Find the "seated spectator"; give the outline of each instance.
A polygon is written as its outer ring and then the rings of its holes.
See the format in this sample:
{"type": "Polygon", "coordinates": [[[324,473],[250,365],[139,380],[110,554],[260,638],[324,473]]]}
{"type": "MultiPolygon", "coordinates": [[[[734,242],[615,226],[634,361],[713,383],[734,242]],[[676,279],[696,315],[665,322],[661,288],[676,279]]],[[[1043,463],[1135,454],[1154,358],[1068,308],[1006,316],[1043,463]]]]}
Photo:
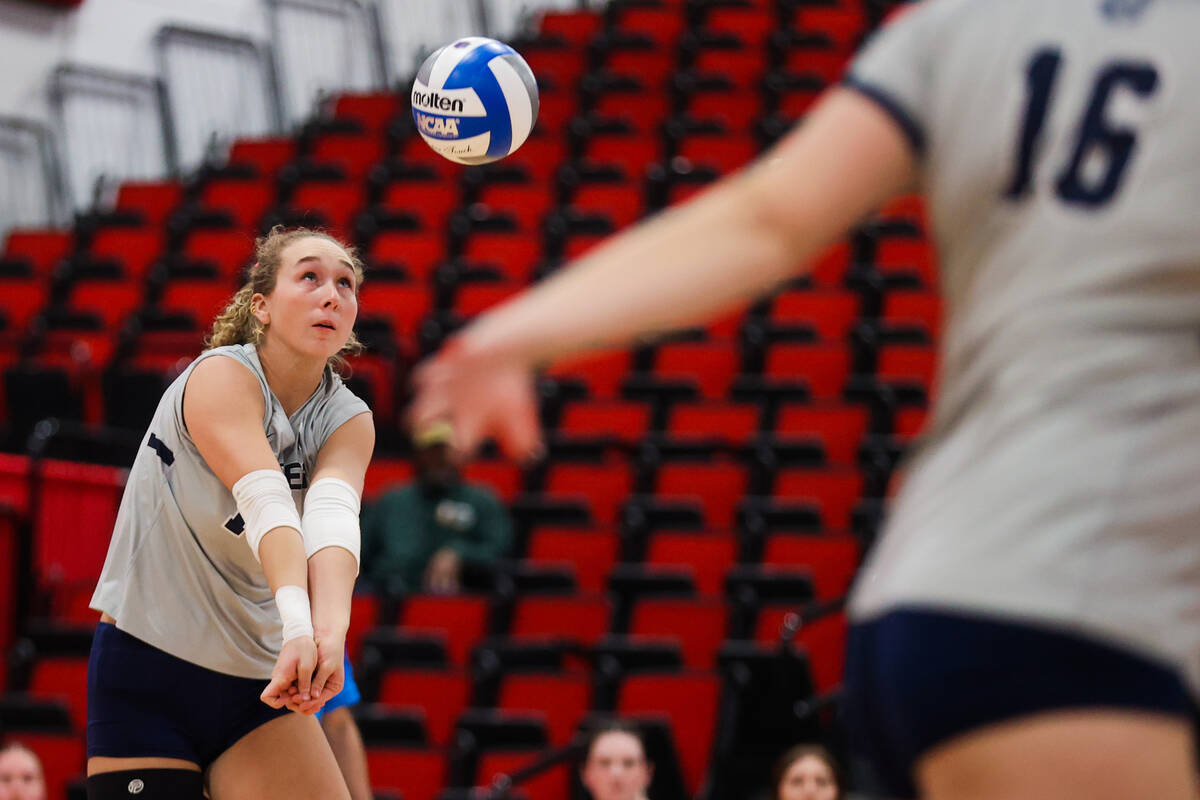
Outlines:
{"type": "Polygon", "coordinates": [[[46,800],[46,790],[41,763],[37,755],[32,751],[18,743],[11,743],[0,749],[0,800],[46,800]]]}
{"type": "Polygon", "coordinates": [[[798,745],[786,751],[777,763],[772,774],[772,800],[843,800],[844,794],[843,782],[839,767],[829,751],[820,745],[798,745]]]}
{"type": "Polygon", "coordinates": [[[594,800],[647,800],[647,791],[653,777],[653,767],[646,757],[644,743],[636,729],[628,723],[615,721],[603,724],[592,732],[586,751],[586,759],[581,771],[581,780],[594,800]]]}
{"type": "Polygon", "coordinates": [[[416,478],[412,484],[386,492],[376,503],[362,510],[362,560],[364,576],[379,589],[394,595],[424,590],[436,593],[453,593],[459,590],[463,564],[488,564],[505,555],[512,540],[511,521],[503,504],[488,487],[464,483],[449,454],[452,427],[444,423],[432,426],[414,437],[416,478]]]}

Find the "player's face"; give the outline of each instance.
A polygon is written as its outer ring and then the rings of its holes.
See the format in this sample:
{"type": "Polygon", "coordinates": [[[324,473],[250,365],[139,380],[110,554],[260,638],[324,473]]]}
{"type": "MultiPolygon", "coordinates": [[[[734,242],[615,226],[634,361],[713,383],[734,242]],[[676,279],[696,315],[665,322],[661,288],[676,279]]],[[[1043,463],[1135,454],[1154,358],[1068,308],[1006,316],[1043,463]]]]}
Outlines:
{"type": "Polygon", "coordinates": [[[834,775],[822,759],[811,755],[806,755],[796,761],[789,767],[782,780],[779,793],[779,800],[836,800],[837,788],[834,775]]]}
{"type": "Polygon", "coordinates": [[[296,241],[283,250],[274,290],[263,299],[259,317],[267,316],[268,336],[280,338],[290,349],[325,360],[339,352],[351,334],[357,313],[356,278],[349,258],[341,247],[325,239],[313,237],[296,241]]]}
{"type": "Polygon", "coordinates": [[[14,748],[0,755],[0,800],[45,800],[46,796],[41,770],[35,758],[29,752],[14,748]]]}
{"type": "Polygon", "coordinates": [[[644,796],[651,779],[650,769],[639,741],[632,735],[621,732],[610,732],[599,737],[593,745],[582,774],[582,780],[595,800],[633,800],[644,796]]]}

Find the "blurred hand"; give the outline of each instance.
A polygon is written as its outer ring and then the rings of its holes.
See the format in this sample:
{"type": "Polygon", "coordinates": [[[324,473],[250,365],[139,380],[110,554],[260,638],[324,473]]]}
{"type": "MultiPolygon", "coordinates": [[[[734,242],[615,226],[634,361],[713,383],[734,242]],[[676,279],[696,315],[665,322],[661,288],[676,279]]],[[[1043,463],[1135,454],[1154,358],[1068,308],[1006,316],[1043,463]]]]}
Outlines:
{"type": "Polygon", "coordinates": [[[507,456],[518,461],[528,461],[539,457],[543,452],[532,371],[520,363],[491,356],[468,352],[460,340],[455,340],[415,371],[414,378],[416,393],[408,416],[412,430],[417,433],[435,422],[449,421],[454,427],[453,449],[459,459],[469,459],[487,437],[494,437],[507,456]]]}
{"type": "Polygon", "coordinates": [[[310,693],[311,700],[303,701],[297,681],[288,688],[287,706],[290,710],[305,714],[314,714],[343,689],[345,680],[345,665],[344,661],[345,645],[344,636],[324,635],[319,630],[316,635],[317,657],[317,664],[311,680],[310,693]]]}
{"type": "Polygon", "coordinates": [[[436,594],[449,594],[456,593],[460,588],[461,559],[458,553],[451,548],[442,548],[435,553],[428,564],[425,574],[425,586],[426,590],[436,594]]]}
{"type": "Polygon", "coordinates": [[[316,644],[313,638],[306,636],[300,636],[285,643],[273,669],[270,681],[260,696],[261,700],[273,708],[291,707],[293,696],[297,703],[311,701],[311,682],[318,657],[316,644]]]}

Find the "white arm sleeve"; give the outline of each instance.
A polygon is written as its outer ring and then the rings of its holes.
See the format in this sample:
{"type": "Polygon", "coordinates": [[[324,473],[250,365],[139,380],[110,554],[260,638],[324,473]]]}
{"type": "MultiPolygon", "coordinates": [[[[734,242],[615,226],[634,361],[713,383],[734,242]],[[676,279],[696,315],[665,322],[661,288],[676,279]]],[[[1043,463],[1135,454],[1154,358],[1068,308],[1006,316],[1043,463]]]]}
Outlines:
{"type": "Polygon", "coordinates": [[[352,554],[357,566],[360,558],[360,525],[359,521],[360,497],[351,485],[338,478],[327,477],[319,479],[311,484],[305,496],[302,526],[306,555],[310,557],[321,549],[332,546],[342,547],[352,554]]]}
{"type": "Polygon", "coordinates": [[[262,540],[268,532],[278,527],[290,527],[303,535],[300,518],[287,480],[279,470],[264,469],[247,473],[232,486],[232,493],[245,525],[245,537],[256,559],[261,563],[259,548],[262,540]]]}

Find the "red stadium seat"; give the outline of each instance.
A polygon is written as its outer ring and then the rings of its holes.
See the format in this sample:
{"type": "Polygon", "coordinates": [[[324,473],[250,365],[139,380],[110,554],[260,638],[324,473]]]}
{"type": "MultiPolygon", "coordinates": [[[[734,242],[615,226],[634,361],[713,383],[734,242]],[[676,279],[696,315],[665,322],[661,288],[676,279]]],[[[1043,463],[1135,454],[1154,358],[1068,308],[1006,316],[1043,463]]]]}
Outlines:
{"type": "Polygon", "coordinates": [[[38,576],[53,575],[59,580],[70,581],[97,578],[104,561],[128,471],[121,468],[53,460],[45,460],[43,464],[43,494],[35,537],[35,562],[38,576]]]}
{"type": "Polygon", "coordinates": [[[521,148],[506,158],[506,164],[523,168],[533,180],[545,182],[551,179],[558,168],[564,161],[567,155],[566,147],[560,137],[534,137],[529,138],[521,148]]]}
{"type": "Polygon", "coordinates": [[[369,134],[376,135],[383,133],[392,119],[402,113],[403,109],[398,101],[398,95],[394,92],[357,93],[340,94],[335,103],[333,116],[337,119],[350,119],[358,121],[369,134]]]}
{"type": "Polygon", "coordinates": [[[414,341],[421,321],[431,312],[432,298],[430,290],[426,287],[380,281],[366,281],[360,291],[359,300],[359,314],[361,318],[378,317],[388,320],[398,341],[402,343],[414,341]]]}
{"type": "MultiPolygon", "coordinates": [[[[572,89],[586,69],[585,54],[582,48],[559,47],[531,47],[527,45],[522,50],[522,55],[539,81],[550,80],[561,89],[572,89]]],[[[541,114],[539,109],[539,122],[541,114]]]]}
{"type": "Polygon", "coordinates": [[[776,21],[771,9],[756,6],[744,7],[718,7],[711,9],[705,19],[706,27],[713,31],[734,34],[749,44],[760,45],[776,27],[776,21]]]}
{"type": "Polygon", "coordinates": [[[816,690],[820,693],[828,692],[840,685],[844,671],[845,656],[848,627],[847,620],[844,614],[834,614],[803,625],[797,633],[796,640],[805,647],[808,653],[816,690]]]}
{"type": "Polygon", "coordinates": [[[86,710],[88,657],[71,658],[67,657],[43,658],[38,658],[33,667],[28,691],[31,696],[47,700],[57,700],[65,703],[70,711],[73,728],[78,732],[84,732],[87,720],[86,710]]]}
{"type": "Polygon", "coordinates": [[[143,290],[140,282],[103,280],[79,280],[72,285],[69,298],[69,306],[73,309],[93,314],[100,318],[108,330],[115,330],[131,314],[140,308],[143,298],[143,290]]]}
{"type": "MultiPolygon", "coordinates": [[[[720,119],[730,130],[745,131],[749,123],[761,114],[761,101],[757,92],[752,91],[750,87],[731,84],[724,87],[699,89],[688,94],[684,109],[690,116],[701,119],[720,119]]],[[[730,152],[725,153],[724,162],[726,166],[738,166],[745,162],[738,160],[747,154],[745,144],[732,146],[730,152]]],[[[702,154],[704,148],[697,146],[697,153],[702,154]]]]}
{"type": "Polygon", "coordinates": [[[348,374],[343,376],[353,391],[358,391],[358,383],[366,384],[367,389],[362,399],[368,402],[378,421],[394,418],[395,412],[395,392],[397,384],[397,370],[395,360],[370,352],[347,357],[346,361],[349,368],[348,374]]]}
{"type": "MultiPolygon", "coordinates": [[[[554,193],[550,187],[539,183],[531,184],[494,184],[484,187],[479,196],[479,201],[496,211],[513,216],[524,231],[531,232],[538,231],[545,215],[554,205],[555,201],[554,193]]],[[[526,233],[518,236],[508,235],[508,237],[536,244],[535,238],[526,233]]]]}
{"type": "Polygon", "coordinates": [[[370,169],[385,158],[382,139],[378,136],[342,133],[326,133],[319,136],[312,146],[310,157],[316,162],[324,164],[334,164],[341,168],[346,177],[355,183],[360,183],[370,169]]]}
{"type": "Polygon", "coordinates": [[[156,227],[161,226],[169,215],[181,201],[183,194],[183,187],[179,182],[171,181],[161,182],[125,182],[119,188],[115,204],[116,208],[122,210],[133,210],[141,213],[149,226],[156,227]]]}
{"type": "Polygon", "coordinates": [[[721,173],[733,172],[752,161],[758,154],[758,144],[750,135],[694,135],[683,138],[679,143],[678,155],[687,159],[693,164],[711,167],[721,173]]]}
{"type": "Polygon", "coordinates": [[[615,164],[621,167],[630,180],[639,180],[644,173],[647,166],[662,159],[662,149],[658,138],[615,134],[611,135],[599,134],[589,138],[584,148],[584,156],[593,162],[615,164]]]}
{"type": "Polygon", "coordinates": [[[845,241],[840,241],[831,246],[812,262],[810,272],[813,283],[818,286],[827,287],[836,287],[841,286],[850,264],[851,254],[850,244],[845,241]]]}
{"type": "Polygon", "coordinates": [[[391,265],[402,267],[413,281],[420,283],[428,282],[434,269],[447,259],[445,239],[443,232],[413,232],[387,231],[376,236],[371,245],[368,256],[371,263],[378,266],[391,265]]]}
{"type": "Polygon", "coordinates": [[[793,21],[793,28],[802,33],[812,33],[823,34],[836,43],[838,47],[847,50],[853,48],[865,29],[865,19],[860,8],[844,4],[832,7],[824,7],[803,5],[797,8],[793,21]]]}
{"type": "Polygon", "coordinates": [[[385,670],[380,685],[378,703],[390,707],[420,708],[424,713],[427,733],[431,742],[436,745],[443,746],[451,744],[457,719],[469,702],[471,685],[470,678],[466,671],[460,668],[444,669],[429,669],[390,667],[385,670]]]}
{"type": "Polygon", "coordinates": [[[727,612],[723,600],[714,598],[682,599],[649,598],[641,600],[634,605],[629,632],[636,636],[673,639],[679,642],[687,668],[710,669],[715,667],[716,654],[726,635],[727,612]]]}
{"type": "Polygon", "coordinates": [[[331,233],[342,239],[348,239],[353,230],[353,220],[364,204],[363,192],[357,183],[348,180],[343,182],[327,181],[312,181],[303,183],[296,187],[290,201],[291,207],[302,213],[314,212],[320,215],[328,224],[331,233]]]}
{"type": "Polygon", "coordinates": [[[852,511],[862,495],[863,481],[861,474],[851,470],[828,470],[796,468],[787,468],[779,471],[776,476],[772,495],[778,499],[789,501],[810,501],[819,506],[823,523],[826,528],[836,530],[849,530],[852,511]]]}
{"type": "Polygon", "coordinates": [[[801,45],[786,48],[781,66],[790,72],[796,74],[810,74],[819,78],[827,84],[835,84],[840,81],[845,71],[849,58],[847,52],[835,47],[813,46],[800,39],[801,45]]]}
{"type": "Polygon", "coordinates": [[[374,594],[366,592],[355,592],[352,596],[350,621],[346,638],[346,652],[352,663],[357,663],[361,653],[362,638],[379,623],[380,607],[379,598],[374,594]]]}
{"type": "Polygon", "coordinates": [[[509,674],[502,680],[498,695],[497,706],[503,710],[539,712],[545,719],[551,745],[557,747],[567,744],[572,737],[578,724],[590,708],[591,700],[591,677],[585,674],[567,673],[558,675],[535,673],[531,674],[509,674]]]}
{"type": "Polygon", "coordinates": [[[764,549],[763,564],[770,566],[809,567],[812,571],[815,591],[819,599],[833,599],[844,596],[848,591],[859,562],[860,550],[857,540],[849,535],[815,536],[806,536],[790,534],[776,534],[769,538],[764,549]]]}
{"type": "Polygon", "coordinates": [[[866,408],[840,405],[822,405],[790,404],[781,407],[774,429],[778,435],[786,437],[815,437],[821,440],[827,461],[837,464],[854,463],[859,445],[868,428],[868,416],[866,408]]]}
{"type": "Polygon", "coordinates": [[[207,262],[213,265],[221,276],[228,278],[241,278],[244,270],[253,262],[254,248],[254,238],[241,231],[209,230],[200,229],[192,232],[186,240],[183,251],[184,255],[193,260],[207,262]]]}
{"type": "Polygon", "coordinates": [[[713,736],[717,722],[719,687],[717,678],[707,673],[673,675],[634,675],[625,680],[620,688],[617,709],[621,715],[643,715],[664,714],[669,716],[687,792],[693,797],[698,792],[711,756],[713,736]]]}
{"type": "Polygon", "coordinates": [[[560,434],[571,437],[612,437],[620,442],[632,444],[644,436],[649,426],[650,408],[646,403],[618,401],[585,401],[570,403],[564,410],[557,429],[560,434]]]}
{"type": "Polygon", "coordinates": [[[934,249],[932,243],[924,239],[889,237],[877,242],[874,262],[883,273],[906,273],[915,274],[927,289],[934,290],[938,287],[938,279],[934,249]]]}
{"type": "Polygon", "coordinates": [[[644,198],[640,185],[629,183],[615,184],[585,184],[576,191],[571,202],[572,206],[584,211],[608,217],[617,228],[631,225],[642,217],[645,211],[644,198]]]}
{"type": "Polygon", "coordinates": [[[615,399],[620,389],[621,384],[630,372],[631,357],[628,351],[614,351],[607,353],[585,356],[559,363],[549,369],[547,373],[552,378],[566,378],[582,381],[587,388],[589,397],[593,399],[615,399]]]}
{"type": "Polygon", "coordinates": [[[662,85],[677,66],[674,53],[658,48],[617,47],[609,48],[603,57],[603,67],[615,73],[626,74],[636,74],[653,85],[662,85]]]}
{"type": "Polygon", "coordinates": [[[747,483],[746,469],[742,465],[734,463],[668,463],[659,468],[656,483],[656,494],[662,497],[690,500],[703,506],[706,527],[714,529],[727,529],[733,526],[735,509],[746,493],[747,483]]]}
{"type": "Polygon", "coordinates": [[[941,296],[933,292],[917,291],[893,291],[885,294],[882,319],[886,322],[894,325],[915,326],[923,330],[934,340],[939,339],[942,323],[943,309],[941,296]]]}
{"type": "Polygon", "coordinates": [[[924,408],[914,407],[900,408],[896,413],[894,423],[894,433],[905,439],[910,439],[922,433],[927,422],[928,410],[924,408]]]}
{"type": "MultiPolygon", "coordinates": [[[[514,787],[513,798],[524,797],[528,800],[561,800],[570,797],[571,781],[570,765],[564,763],[551,768],[514,787]]],[[[497,776],[501,774],[510,775],[514,772],[529,765],[537,757],[538,753],[531,751],[497,751],[491,750],[482,754],[477,767],[476,784],[482,787],[490,787],[497,776]]]]}
{"type": "Polygon", "coordinates": [[[381,199],[381,207],[389,211],[410,214],[417,218],[426,230],[436,231],[444,229],[449,219],[460,203],[460,194],[457,186],[440,181],[420,180],[394,181],[388,184],[381,199]]]}
{"type": "Polygon", "coordinates": [[[745,404],[703,403],[683,403],[672,406],[666,431],[672,440],[682,441],[720,439],[730,445],[746,445],[758,429],[760,410],[757,406],[745,404]]]}
{"type": "Polygon", "coordinates": [[[385,747],[374,745],[366,749],[369,776],[374,790],[381,791],[401,791],[404,800],[434,800],[447,784],[447,760],[442,751],[437,749],[398,747],[385,747]]]}
{"type": "Polygon", "coordinates": [[[537,528],[531,533],[528,545],[528,560],[542,564],[565,563],[573,566],[580,592],[597,594],[605,592],[607,577],[616,561],[619,545],[617,535],[610,531],[583,531],[574,529],[537,528]]]}
{"type": "Polygon", "coordinates": [[[50,275],[60,261],[69,254],[73,241],[73,232],[53,230],[13,228],[8,232],[3,253],[4,259],[22,259],[30,262],[34,275],[50,275]]]}
{"type": "Polygon", "coordinates": [[[685,532],[656,532],[649,540],[645,560],[647,564],[665,566],[685,566],[691,569],[697,590],[704,595],[717,596],[723,593],[726,573],[736,560],[738,543],[733,536],[718,534],[700,534],[685,532]]]}
{"type": "Polygon", "coordinates": [[[624,33],[635,33],[653,39],[658,47],[665,48],[673,46],[685,29],[686,19],[682,9],[669,7],[625,6],[621,8],[612,20],[614,29],[624,33]]]}
{"type": "Polygon", "coordinates": [[[267,179],[251,180],[234,180],[214,180],[207,183],[201,194],[202,203],[206,208],[226,211],[232,218],[235,225],[242,230],[255,230],[266,212],[275,201],[276,193],[274,186],[267,179]]]}
{"type": "Polygon", "coordinates": [[[608,632],[612,609],[609,600],[605,596],[578,595],[569,597],[553,596],[527,596],[519,599],[514,609],[510,632],[510,636],[519,638],[560,639],[575,641],[585,645],[593,644],[608,632]]]}
{"type": "Polygon", "coordinates": [[[539,241],[526,233],[473,233],[467,239],[463,254],[469,261],[497,266],[509,280],[517,284],[524,284],[529,281],[541,258],[541,246],[539,241]]]}
{"type": "Polygon", "coordinates": [[[540,30],[543,35],[547,35],[561,37],[571,44],[580,47],[585,46],[600,29],[601,25],[601,19],[599,15],[590,11],[548,11],[542,14],[540,21],[540,30]]]}
{"type": "Polygon", "coordinates": [[[164,311],[190,314],[197,327],[205,328],[211,324],[216,315],[220,313],[232,299],[234,294],[227,283],[199,280],[173,280],[165,286],[159,304],[164,311]]]}
{"type": "Polygon", "coordinates": [[[23,331],[32,318],[43,311],[49,298],[49,289],[45,279],[13,278],[0,276],[0,314],[7,322],[7,330],[14,332],[23,331]]]}
{"type": "Polygon", "coordinates": [[[364,485],[364,498],[375,498],[381,493],[411,482],[414,476],[414,468],[412,462],[408,460],[400,460],[377,456],[371,460],[367,470],[364,485]]]}
{"type": "Polygon", "coordinates": [[[762,48],[744,46],[738,47],[716,47],[702,48],[696,54],[691,67],[697,71],[727,75],[740,85],[748,86],[757,83],[762,77],[768,65],[762,48]]]}
{"type": "Polygon", "coordinates": [[[895,197],[883,206],[878,213],[878,217],[883,220],[907,223],[923,231],[929,231],[927,208],[923,195],[911,194],[895,197]]]}
{"type": "Polygon", "coordinates": [[[887,345],[880,349],[877,372],[880,378],[888,382],[912,382],[928,389],[934,385],[937,371],[937,351],[932,347],[905,345],[887,345]]]}
{"type": "Polygon", "coordinates": [[[283,166],[293,161],[296,157],[296,140],[290,138],[260,139],[245,139],[236,141],[232,146],[229,158],[231,164],[249,165],[257,168],[259,178],[270,178],[283,166]]]}
{"type": "Polygon", "coordinates": [[[465,465],[462,472],[463,478],[470,483],[481,484],[492,490],[502,501],[509,502],[521,491],[523,479],[520,469],[510,461],[480,461],[476,460],[465,465]]]}
{"type": "Polygon", "coordinates": [[[808,386],[812,398],[820,400],[832,400],[840,397],[849,373],[850,355],[847,349],[840,345],[816,345],[781,343],[774,345],[768,350],[765,373],[770,378],[788,382],[803,380],[808,386]]]}
{"type": "Polygon", "coordinates": [[[815,331],[820,338],[828,340],[843,340],[859,319],[859,299],[855,293],[847,291],[836,292],[816,291],[787,291],[777,296],[771,305],[770,321],[773,325],[789,327],[808,327],[815,331]]]}
{"type": "Polygon", "coordinates": [[[521,285],[508,283],[461,285],[455,295],[454,311],[463,317],[469,319],[476,316],[508,299],[521,290],[521,285]]]}
{"type": "Polygon", "coordinates": [[[452,662],[457,665],[465,665],[473,647],[487,632],[490,613],[488,601],[485,597],[463,595],[451,596],[411,595],[405,600],[400,619],[400,627],[405,630],[441,632],[446,636],[447,652],[452,662]]]}
{"type": "Polygon", "coordinates": [[[689,343],[666,344],[659,348],[655,357],[654,375],[659,378],[688,381],[696,384],[702,396],[709,399],[721,399],[727,396],[731,385],[739,370],[740,358],[737,348],[731,343],[721,342],[689,343]]]}
{"type": "Polygon", "coordinates": [[[631,470],[626,462],[612,462],[603,464],[554,463],[550,466],[546,482],[546,493],[558,496],[581,496],[586,498],[593,518],[602,524],[611,524],[617,521],[622,507],[632,492],[633,478],[631,470]]]}
{"type": "Polygon", "coordinates": [[[160,232],[152,230],[117,228],[107,228],[98,231],[92,240],[89,250],[93,256],[114,260],[121,264],[125,274],[134,278],[142,278],[151,266],[162,254],[165,248],[165,240],[160,232]]]}

